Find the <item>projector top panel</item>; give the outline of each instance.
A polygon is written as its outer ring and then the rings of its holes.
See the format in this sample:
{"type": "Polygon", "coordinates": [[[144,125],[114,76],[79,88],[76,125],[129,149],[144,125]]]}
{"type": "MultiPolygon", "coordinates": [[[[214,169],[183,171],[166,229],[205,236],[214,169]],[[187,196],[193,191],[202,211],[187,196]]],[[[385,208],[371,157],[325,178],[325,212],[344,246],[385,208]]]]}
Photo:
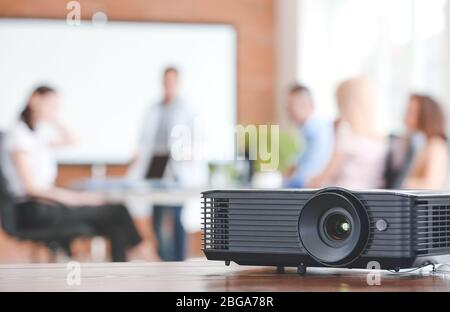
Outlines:
{"type": "MultiPolygon", "coordinates": [[[[358,194],[388,194],[400,196],[413,197],[419,197],[423,196],[430,197],[446,197],[450,198],[450,192],[446,191],[424,190],[398,190],[376,189],[371,189],[369,190],[347,190],[353,193],[358,194]]],[[[259,193],[264,192],[273,193],[271,192],[282,193],[307,193],[311,194],[320,191],[326,191],[327,188],[323,189],[232,189],[210,190],[202,192],[203,195],[222,193],[246,193],[257,192],[259,193]]],[[[331,187],[329,191],[334,191],[338,189],[346,190],[342,188],[331,187]]]]}

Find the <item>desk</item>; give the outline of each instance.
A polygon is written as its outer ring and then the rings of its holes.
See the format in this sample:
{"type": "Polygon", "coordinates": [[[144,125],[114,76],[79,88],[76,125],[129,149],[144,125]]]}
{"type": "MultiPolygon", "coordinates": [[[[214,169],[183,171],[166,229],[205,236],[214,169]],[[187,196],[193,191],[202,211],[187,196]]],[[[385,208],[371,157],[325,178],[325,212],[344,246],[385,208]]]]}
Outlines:
{"type": "Polygon", "coordinates": [[[383,272],[381,278],[381,286],[368,286],[366,282],[367,271],[359,270],[344,270],[317,268],[309,268],[306,276],[298,276],[293,268],[286,269],[286,273],[282,274],[275,273],[275,269],[270,267],[250,267],[233,264],[227,268],[222,262],[215,262],[203,260],[193,260],[195,261],[164,263],[160,262],[148,263],[115,263],[81,264],[81,286],[68,286],[66,282],[67,270],[65,264],[0,265],[0,291],[182,291],[313,291],[450,291],[450,274],[433,275],[419,273],[400,275],[383,272]]]}
{"type": "Polygon", "coordinates": [[[202,190],[198,189],[192,189],[183,188],[174,183],[170,183],[166,181],[154,180],[130,181],[123,179],[112,179],[89,179],[83,180],[72,186],[73,189],[85,191],[96,192],[105,195],[109,200],[124,202],[138,202],[155,205],[168,205],[166,206],[182,205],[190,199],[197,198],[200,200],[202,190]]]}
{"type": "MultiPolygon", "coordinates": [[[[102,194],[112,202],[118,202],[123,203],[127,206],[139,229],[141,234],[151,240],[153,233],[147,232],[152,226],[150,223],[151,206],[159,206],[159,210],[154,213],[155,235],[160,247],[160,257],[165,260],[184,259],[183,253],[186,248],[185,241],[185,233],[199,233],[201,226],[201,193],[203,190],[192,188],[184,188],[174,182],[162,180],[129,180],[121,178],[112,178],[108,179],[87,179],[80,181],[72,186],[73,189],[92,192],[102,194]],[[166,213],[162,207],[183,207],[182,215],[179,209],[173,209],[166,213]],[[168,219],[174,226],[169,226],[165,225],[168,219]],[[184,228],[177,226],[181,220],[184,228]]],[[[202,244],[199,239],[195,239],[191,245],[197,248],[202,244]]],[[[199,256],[193,249],[189,249],[188,254],[192,256],[199,256]]]]}
{"type": "Polygon", "coordinates": [[[105,194],[107,198],[113,201],[116,201],[128,203],[142,203],[156,205],[173,206],[182,205],[186,203],[190,199],[198,198],[199,204],[202,190],[161,190],[149,189],[145,192],[139,192],[131,190],[129,191],[121,191],[99,192],[105,194]]]}

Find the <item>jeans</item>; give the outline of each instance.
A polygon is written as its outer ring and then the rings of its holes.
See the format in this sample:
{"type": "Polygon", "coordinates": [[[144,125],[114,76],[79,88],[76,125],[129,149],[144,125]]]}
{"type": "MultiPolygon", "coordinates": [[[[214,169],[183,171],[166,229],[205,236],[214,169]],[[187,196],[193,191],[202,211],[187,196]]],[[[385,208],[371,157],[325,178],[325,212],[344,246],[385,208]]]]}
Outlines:
{"type": "Polygon", "coordinates": [[[153,225],[157,241],[158,241],[158,254],[163,261],[183,261],[186,256],[186,233],[182,224],[181,219],[182,206],[160,206],[154,206],[153,215],[153,225]]]}

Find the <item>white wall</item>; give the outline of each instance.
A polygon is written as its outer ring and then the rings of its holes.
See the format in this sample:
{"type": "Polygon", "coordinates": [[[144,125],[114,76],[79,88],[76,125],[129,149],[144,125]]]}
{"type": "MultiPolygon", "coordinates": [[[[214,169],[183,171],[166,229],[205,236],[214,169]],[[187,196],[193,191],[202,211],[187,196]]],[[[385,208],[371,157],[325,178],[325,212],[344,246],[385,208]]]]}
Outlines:
{"type": "Polygon", "coordinates": [[[175,24],[118,22],[109,22],[104,26],[95,26],[85,21],[79,26],[70,26],[61,20],[28,20],[0,19],[0,129],[5,129],[15,122],[31,90],[39,84],[50,84],[59,90],[63,98],[63,115],[79,133],[82,144],[75,148],[58,153],[60,162],[79,163],[118,163],[128,161],[135,150],[139,132],[144,121],[143,114],[147,106],[156,103],[161,97],[161,78],[164,67],[171,64],[180,68],[182,81],[181,96],[197,115],[213,125],[206,132],[207,149],[214,158],[214,151],[226,144],[233,144],[232,139],[222,137],[215,130],[219,124],[234,124],[236,112],[236,34],[234,28],[228,25],[175,24]]]}

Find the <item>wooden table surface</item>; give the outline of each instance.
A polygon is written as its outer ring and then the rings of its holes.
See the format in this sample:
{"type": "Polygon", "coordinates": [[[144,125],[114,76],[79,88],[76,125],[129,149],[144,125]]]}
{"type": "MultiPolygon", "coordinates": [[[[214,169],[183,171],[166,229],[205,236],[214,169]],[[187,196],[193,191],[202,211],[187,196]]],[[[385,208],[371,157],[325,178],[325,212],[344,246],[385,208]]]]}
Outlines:
{"type": "Polygon", "coordinates": [[[221,262],[212,262],[204,260],[192,260],[194,261],[165,263],[161,262],[147,263],[81,263],[81,285],[68,286],[66,279],[69,272],[65,264],[32,264],[0,265],[0,291],[182,291],[289,291],[450,291],[450,274],[441,273],[437,274],[430,274],[428,270],[405,274],[397,274],[386,272],[381,272],[381,286],[368,286],[366,279],[368,271],[360,270],[342,270],[323,268],[309,268],[306,276],[298,276],[294,268],[287,268],[285,274],[277,274],[273,267],[257,267],[239,266],[233,263],[228,268],[221,262]]]}

